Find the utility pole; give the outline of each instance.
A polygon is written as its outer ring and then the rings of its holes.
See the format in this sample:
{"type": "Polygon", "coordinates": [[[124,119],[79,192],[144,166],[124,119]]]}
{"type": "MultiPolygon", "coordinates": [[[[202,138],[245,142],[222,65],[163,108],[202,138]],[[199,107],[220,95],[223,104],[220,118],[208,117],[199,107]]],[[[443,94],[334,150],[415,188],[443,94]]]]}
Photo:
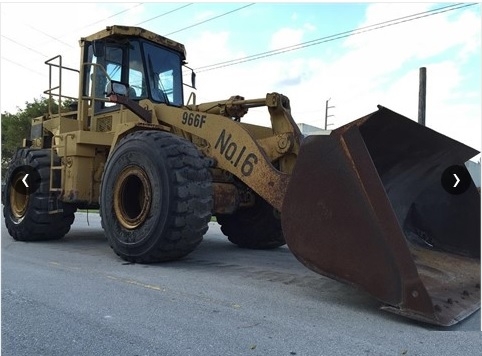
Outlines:
{"type": "Polygon", "coordinates": [[[325,124],[324,129],[327,130],[327,127],[333,124],[328,124],[328,117],[331,117],[335,115],[328,115],[328,110],[331,108],[335,108],[335,106],[328,106],[328,104],[331,99],[330,97],[327,101],[326,99],[325,114],[325,124]]]}
{"type": "Polygon", "coordinates": [[[419,71],[419,96],[418,117],[418,123],[424,126],[425,126],[426,103],[426,69],[425,67],[421,67],[419,71]]]}

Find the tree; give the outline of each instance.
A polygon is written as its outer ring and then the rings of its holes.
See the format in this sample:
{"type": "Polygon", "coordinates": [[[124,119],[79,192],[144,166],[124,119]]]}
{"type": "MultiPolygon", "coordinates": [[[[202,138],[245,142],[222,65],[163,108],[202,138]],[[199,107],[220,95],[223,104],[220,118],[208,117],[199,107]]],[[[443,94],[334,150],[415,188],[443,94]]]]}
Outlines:
{"type": "MultiPolygon", "coordinates": [[[[34,99],[32,103],[26,102],[26,109],[18,109],[18,112],[14,114],[7,112],[1,113],[1,130],[2,152],[1,158],[2,178],[3,179],[8,164],[18,148],[22,146],[22,140],[25,138],[29,139],[30,137],[31,119],[42,116],[48,112],[49,99],[43,97],[39,99],[34,99]]],[[[58,109],[57,103],[53,102],[51,110],[55,113],[58,109]]],[[[65,101],[62,106],[63,108],[67,108],[71,101],[65,101]]]]}

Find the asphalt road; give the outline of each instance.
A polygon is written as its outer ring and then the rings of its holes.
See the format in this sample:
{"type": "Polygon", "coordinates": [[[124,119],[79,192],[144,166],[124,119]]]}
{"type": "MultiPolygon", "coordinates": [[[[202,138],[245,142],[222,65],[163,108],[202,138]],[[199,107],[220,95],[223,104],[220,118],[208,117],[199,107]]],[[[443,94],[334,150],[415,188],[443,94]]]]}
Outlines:
{"type": "Polygon", "coordinates": [[[344,355],[477,355],[482,348],[482,334],[480,330],[480,311],[454,327],[443,329],[416,322],[379,310],[377,301],[366,294],[343,284],[315,274],[297,262],[286,247],[270,251],[250,251],[237,248],[225,239],[216,223],[212,223],[205,239],[198,249],[181,261],[150,265],[128,264],[118,258],[110,249],[101,229],[98,214],[89,214],[89,226],[84,213],[78,213],[70,234],[60,241],[33,243],[16,242],[8,236],[2,219],[2,356],[43,355],[140,355],[344,355]]]}

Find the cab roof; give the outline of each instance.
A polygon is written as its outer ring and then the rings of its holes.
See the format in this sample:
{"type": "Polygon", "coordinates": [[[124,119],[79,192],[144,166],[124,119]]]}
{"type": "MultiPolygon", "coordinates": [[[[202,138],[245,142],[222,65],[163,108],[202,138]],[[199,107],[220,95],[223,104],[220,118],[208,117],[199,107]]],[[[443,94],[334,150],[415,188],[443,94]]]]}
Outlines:
{"type": "Polygon", "coordinates": [[[184,61],[186,58],[186,51],[184,45],[172,40],[152,32],[139,27],[123,26],[115,25],[113,26],[107,26],[105,30],[102,30],[87,37],[81,38],[80,42],[81,44],[86,41],[90,42],[95,40],[99,40],[107,38],[124,37],[128,36],[139,37],[155,43],[169,48],[181,54],[184,61]]]}

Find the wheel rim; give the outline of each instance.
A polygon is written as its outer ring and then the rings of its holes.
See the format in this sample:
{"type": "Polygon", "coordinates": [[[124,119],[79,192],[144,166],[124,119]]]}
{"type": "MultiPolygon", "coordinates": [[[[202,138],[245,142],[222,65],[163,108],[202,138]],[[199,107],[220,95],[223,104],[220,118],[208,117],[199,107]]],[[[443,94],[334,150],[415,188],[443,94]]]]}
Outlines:
{"type": "Polygon", "coordinates": [[[150,209],[152,196],[152,191],[147,174],[144,170],[137,166],[130,166],[125,168],[117,178],[114,188],[114,209],[117,219],[122,226],[127,229],[134,229],[143,224],[147,217],[150,209]]]}
{"type": "Polygon", "coordinates": [[[21,219],[24,217],[27,210],[29,199],[29,193],[28,189],[25,185],[22,180],[26,174],[23,172],[19,172],[14,176],[10,190],[10,205],[13,216],[17,219],[21,219]]]}

